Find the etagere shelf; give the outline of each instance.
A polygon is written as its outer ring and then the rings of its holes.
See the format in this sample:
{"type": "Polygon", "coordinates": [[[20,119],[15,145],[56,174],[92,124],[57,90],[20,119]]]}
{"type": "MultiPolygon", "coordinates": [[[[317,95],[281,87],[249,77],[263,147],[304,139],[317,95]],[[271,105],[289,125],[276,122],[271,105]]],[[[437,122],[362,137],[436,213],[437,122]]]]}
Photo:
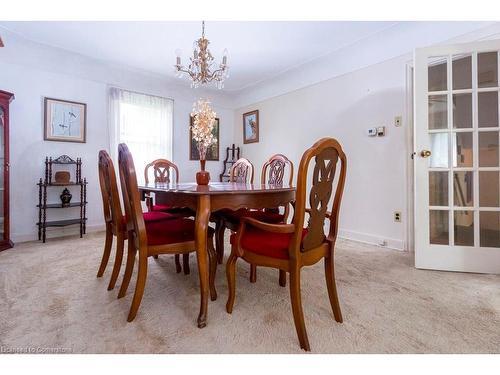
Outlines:
{"type": "Polygon", "coordinates": [[[231,147],[227,147],[226,150],[226,157],[224,161],[223,162],[223,170],[219,177],[220,182],[228,182],[230,177],[229,175],[230,171],[230,170],[233,165],[240,157],[240,147],[236,147],[234,143],[231,147]]]}
{"type": "Polygon", "coordinates": [[[71,225],[79,225],[80,237],[81,239],[86,232],[86,223],[87,219],[86,215],[87,197],[87,184],[86,177],[82,179],[81,172],[82,163],[80,157],[75,160],[66,155],[63,155],[55,159],[46,157],[45,164],[45,179],[40,178],[38,183],[39,189],[39,202],[37,206],[39,210],[37,226],[38,226],[38,239],[46,243],[46,228],[51,227],[63,227],[71,225]],[[79,186],[79,200],[65,204],[61,202],[47,202],[48,198],[48,188],[55,187],[62,188],[73,187],[79,186]],[[76,166],[75,177],[75,181],[57,182],[53,181],[53,165],[71,166],[72,165],[76,166]],[[65,209],[79,207],[79,217],[72,217],[67,219],[47,220],[47,209],[65,209]]]}

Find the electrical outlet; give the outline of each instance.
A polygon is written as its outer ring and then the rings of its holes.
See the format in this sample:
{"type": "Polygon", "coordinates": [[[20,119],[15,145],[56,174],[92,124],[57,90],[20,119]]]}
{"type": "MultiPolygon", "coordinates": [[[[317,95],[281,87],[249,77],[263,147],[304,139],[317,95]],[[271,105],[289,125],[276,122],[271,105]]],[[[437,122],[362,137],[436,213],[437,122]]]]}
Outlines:
{"type": "Polygon", "coordinates": [[[397,127],[401,127],[402,125],[402,116],[396,116],[394,119],[394,126],[397,127]]]}
{"type": "Polygon", "coordinates": [[[402,216],[401,212],[397,211],[395,211],[394,214],[394,221],[397,222],[401,222],[402,220],[402,216]]]}

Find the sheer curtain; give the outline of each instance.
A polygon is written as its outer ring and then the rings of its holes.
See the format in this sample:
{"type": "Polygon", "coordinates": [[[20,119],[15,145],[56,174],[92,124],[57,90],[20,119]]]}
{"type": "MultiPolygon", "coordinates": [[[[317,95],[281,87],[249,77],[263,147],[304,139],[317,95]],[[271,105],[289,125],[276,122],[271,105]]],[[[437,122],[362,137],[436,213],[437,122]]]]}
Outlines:
{"type": "Polygon", "coordinates": [[[143,180],[143,172],[145,165],[155,159],[161,158],[172,159],[173,121],[173,100],[165,98],[132,92],[116,88],[110,88],[110,113],[109,120],[110,150],[117,169],[117,149],[119,143],[126,143],[133,157],[139,181],[143,180]]]}

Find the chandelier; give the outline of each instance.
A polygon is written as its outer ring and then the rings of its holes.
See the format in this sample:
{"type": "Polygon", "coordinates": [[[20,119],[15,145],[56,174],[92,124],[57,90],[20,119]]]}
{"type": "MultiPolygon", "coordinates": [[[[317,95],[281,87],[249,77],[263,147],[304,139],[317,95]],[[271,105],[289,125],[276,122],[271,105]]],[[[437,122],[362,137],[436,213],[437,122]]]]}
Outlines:
{"type": "Polygon", "coordinates": [[[180,50],[175,51],[177,56],[175,67],[178,77],[181,78],[185,73],[188,74],[191,79],[191,87],[196,88],[203,84],[207,84],[211,82],[215,83],[218,89],[223,89],[225,79],[229,77],[228,72],[229,68],[227,64],[227,49],[224,49],[222,61],[218,66],[218,68],[213,65],[215,65],[213,56],[208,48],[209,40],[205,38],[205,23],[203,20],[202,25],[202,37],[193,43],[193,55],[189,59],[189,64],[187,68],[181,64],[180,50]]]}

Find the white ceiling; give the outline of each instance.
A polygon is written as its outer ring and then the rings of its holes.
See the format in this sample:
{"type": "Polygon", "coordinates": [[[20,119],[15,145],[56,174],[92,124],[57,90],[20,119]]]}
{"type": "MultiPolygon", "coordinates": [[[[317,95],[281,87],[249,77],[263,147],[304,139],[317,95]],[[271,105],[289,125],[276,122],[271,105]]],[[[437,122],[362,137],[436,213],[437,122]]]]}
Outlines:
{"type": "MultiPolygon", "coordinates": [[[[399,22],[346,22],[332,21],[330,22],[206,22],[206,36],[211,42],[211,49],[217,61],[220,59],[224,48],[229,50],[230,77],[226,82],[226,91],[240,90],[273,78],[284,72],[332,53],[394,26],[399,22]]],[[[75,22],[0,22],[0,26],[33,41],[77,53],[91,58],[122,65],[168,77],[174,78],[175,50],[179,48],[183,51],[183,61],[186,62],[191,50],[193,41],[201,36],[201,22],[75,22]]],[[[186,78],[183,83],[190,86],[186,78]]]]}

